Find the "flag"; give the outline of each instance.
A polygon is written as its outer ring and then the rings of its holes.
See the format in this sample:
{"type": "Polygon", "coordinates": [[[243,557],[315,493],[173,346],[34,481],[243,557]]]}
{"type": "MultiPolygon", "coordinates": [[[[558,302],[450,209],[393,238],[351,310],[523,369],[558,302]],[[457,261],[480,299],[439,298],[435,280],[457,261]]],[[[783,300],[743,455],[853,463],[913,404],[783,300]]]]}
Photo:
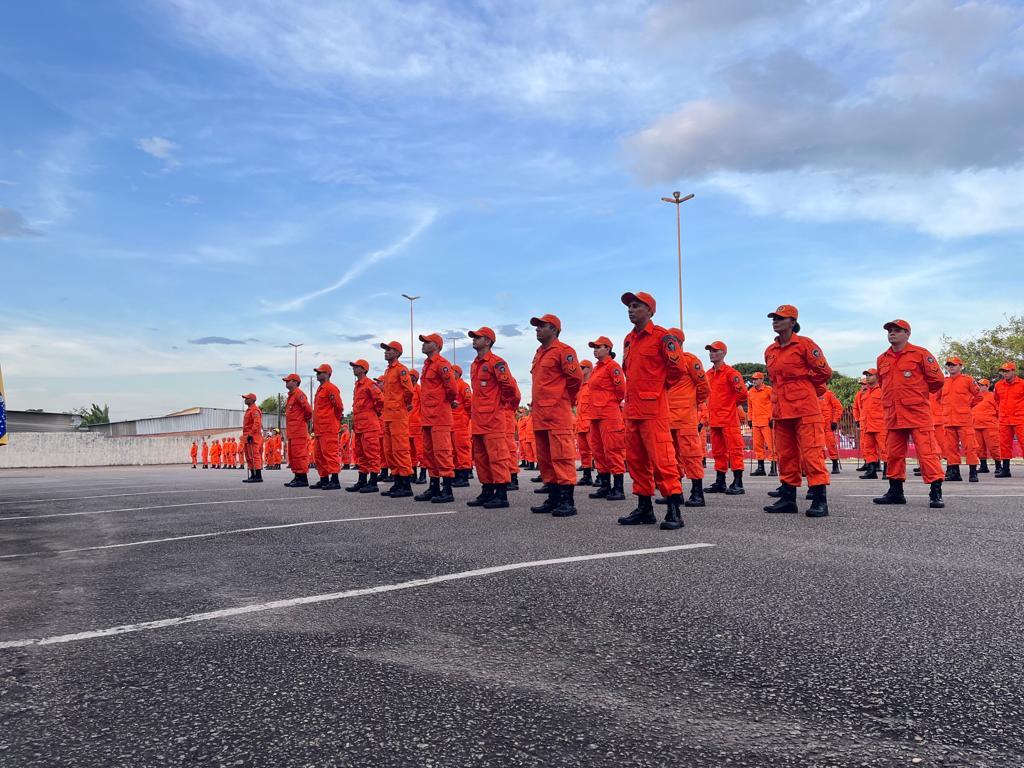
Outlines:
{"type": "Polygon", "coordinates": [[[8,444],[7,431],[6,406],[3,383],[2,370],[0,370],[0,445],[4,445],[8,444]]]}

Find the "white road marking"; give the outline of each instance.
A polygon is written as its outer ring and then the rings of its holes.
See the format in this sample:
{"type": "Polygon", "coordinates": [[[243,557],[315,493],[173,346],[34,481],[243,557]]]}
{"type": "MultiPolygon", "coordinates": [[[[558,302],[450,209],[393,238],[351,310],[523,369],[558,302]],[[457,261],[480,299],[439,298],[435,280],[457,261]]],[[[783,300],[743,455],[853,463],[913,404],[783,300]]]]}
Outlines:
{"type": "Polygon", "coordinates": [[[117,626],[109,628],[47,637],[0,642],[0,649],[58,644],[175,626],[292,607],[340,600],[422,587],[452,581],[471,579],[510,571],[579,562],[656,554],[711,547],[716,546],[708,543],[690,544],[585,555],[524,562],[489,567],[373,587],[280,600],[258,604],[230,608],[166,619],[117,626]]]}
{"type": "Polygon", "coordinates": [[[320,495],[294,495],[286,497],[256,498],[233,500],[196,502],[131,508],[123,508],[115,509],[30,515],[4,517],[0,517],[0,522],[18,520],[32,520],[58,517],[94,515],[111,513],[143,511],[198,506],[233,504],[290,500],[299,500],[303,501],[330,498],[334,498],[320,495]]]}
{"type": "Polygon", "coordinates": [[[16,500],[10,500],[0,501],[0,504],[33,503],[80,500],[103,498],[126,497],[148,495],[161,495],[196,492],[224,492],[232,490],[240,490],[237,488],[201,488],[199,489],[181,489],[162,491],[155,491],[128,493],[110,494],[70,497],[43,498],[16,500]]]}
{"type": "Polygon", "coordinates": [[[0,560],[64,554],[138,546],[185,540],[281,529],[348,522],[455,514],[455,510],[448,511],[415,513],[311,521],[227,530],[131,542],[69,549],[0,555],[0,560]]]}
{"type": "MultiPolygon", "coordinates": [[[[1024,494],[953,494],[943,492],[943,498],[1024,498],[1024,494]]],[[[880,497],[883,493],[869,494],[844,495],[845,498],[871,498],[880,497]]],[[[904,494],[908,498],[928,498],[928,494],[904,494]]]]}

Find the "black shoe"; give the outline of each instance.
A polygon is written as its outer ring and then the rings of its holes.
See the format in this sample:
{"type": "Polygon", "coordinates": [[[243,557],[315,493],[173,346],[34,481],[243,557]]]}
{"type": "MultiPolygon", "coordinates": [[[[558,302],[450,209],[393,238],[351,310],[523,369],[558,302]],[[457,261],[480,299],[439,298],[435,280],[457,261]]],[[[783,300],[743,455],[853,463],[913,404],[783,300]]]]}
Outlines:
{"type": "Polygon", "coordinates": [[[308,487],[308,477],[304,474],[294,474],[293,479],[289,482],[284,484],[285,487],[308,487]]]}
{"type": "Polygon", "coordinates": [[[249,479],[241,481],[247,483],[260,483],[264,482],[262,476],[262,470],[254,470],[251,475],[249,479]]]}
{"type": "Polygon", "coordinates": [[[942,497],[942,482],[941,480],[935,481],[930,484],[929,499],[929,507],[935,509],[944,508],[944,503],[942,497]]]}
{"type": "Polygon", "coordinates": [[[512,473],[510,482],[508,483],[507,488],[508,491],[516,491],[520,490],[518,478],[518,473],[512,473]]]}
{"type": "Polygon", "coordinates": [[[904,482],[900,480],[895,480],[889,479],[889,490],[881,497],[874,498],[873,503],[880,505],[904,505],[907,503],[904,493],[904,482]]]}
{"type": "Polygon", "coordinates": [[[763,507],[763,511],[767,513],[794,513],[798,512],[796,500],[796,487],[783,483],[777,492],[777,500],[773,503],[763,507]]]}
{"type": "Polygon", "coordinates": [[[864,474],[857,476],[861,479],[878,479],[877,466],[877,462],[867,462],[864,474]]]}
{"type": "Polygon", "coordinates": [[[606,501],[622,501],[626,498],[624,493],[623,486],[624,478],[623,474],[615,474],[612,479],[612,485],[607,495],[604,497],[606,501]]]}
{"type": "Polygon", "coordinates": [[[378,473],[371,473],[369,478],[365,485],[359,489],[359,493],[379,493],[378,480],[378,473]]]}
{"type": "Polygon", "coordinates": [[[378,483],[383,482],[394,482],[394,477],[390,476],[390,471],[388,467],[384,467],[378,474],[377,479],[378,483]]]}
{"type": "Polygon", "coordinates": [[[751,477],[758,476],[767,476],[765,468],[764,460],[757,460],[757,466],[750,474],[751,477]]]}
{"type": "Polygon", "coordinates": [[[996,478],[1006,478],[1011,477],[1011,474],[1009,466],[1009,460],[995,460],[996,464],[996,471],[993,476],[996,478]]]}
{"type": "Polygon", "coordinates": [[[716,471],[716,481],[711,485],[704,488],[704,493],[725,493],[727,489],[725,484],[726,474],[725,472],[720,472],[716,471]]]}
{"type": "Polygon", "coordinates": [[[329,484],[329,476],[320,476],[317,483],[308,486],[309,489],[314,490],[321,490],[325,488],[325,486],[329,484]]]}
{"type": "Polygon", "coordinates": [[[418,475],[417,476],[415,469],[412,482],[418,485],[427,484],[428,481],[427,476],[427,469],[420,467],[418,475]]]}
{"type": "Polygon", "coordinates": [[[829,512],[827,502],[826,492],[827,486],[822,485],[812,487],[812,503],[809,509],[804,513],[808,517],[816,518],[828,516],[829,512]]]}
{"type": "Polygon", "coordinates": [[[779,476],[778,475],[777,461],[772,461],[770,465],[770,469],[767,476],[775,477],[779,476]]]}
{"type": "Polygon", "coordinates": [[[958,465],[953,465],[948,467],[947,468],[947,480],[955,482],[962,482],[963,480],[961,473],[960,466],[958,465]]]}
{"type": "Polygon", "coordinates": [[[507,496],[507,489],[505,484],[491,485],[494,490],[492,497],[483,504],[483,508],[488,509],[508,508],[510,505],[507,496]]]}
{"type": "Polygon", "coordinates": [[[494,497],[498,486],[487,483],[483,484],[481,493],[475,498],[465,503],[469,507],[482,507],[488,501],[494,497]]]}
{"type": "Polygon", "coordinates": [[[705,500],[703,492],[703,483],[701,479],[691,480],[691,491],[689,496],[683,505],[687,507],[705,507],[705,500]]]}
{"type": "Polygon", "coordinates": [[[869,466],[870,462],[864,462],[855,468],[854,472],[863,472],[867,470],[869,466]]]}
{"type": "Polygon", "coordinates": [[[465,469],[456,469],[454,477],[450,486],[454,488],[469,487],[470,484],[468,478],[468,474],[469,470],[465,469]]]}
{"type": "Polygon", "coordinates": [[[530,482],[535,483],[540,483],[544,482],[541,476],[542,475],[537,475],[537,476],[530,478],[530,482]]]}
{"type": "Polygon", "coordinates": [[[571,485],[558,486],[560,491],[559,503],[552,513],[552,517],[566,517],[575,516],[577,513],[574,503],[574,494],[575,486],[571,485]]]}
{"type": "Polygon", "coordinates": [[[251,469],[248,473],[247,478],[242,481],[244,483],[249,483],[253,482],[254,474],[254,473],[251,469]]]}
{"type": "Polygon", "coordinates": [[[430,478],[428,488],[423,492],[414,496],[414,500],[418,502],[430,502],[435,496],[440,494],[440,478],[430,478]]]}
{"type": "Polygon", "coordinates": [[[357,480],[354,484],[345,488],[346,492],[361,492],[361,489],[367,485],[367,474],[359,471],[357,480]]]}
{"type": "Polygon", "coordinates": [[[594,499],[601,499],[606,498],[611,489],[610,475],[606,473],[598,473],[597,478],[597,482],[598,490],[588,494],[588,497],[594,499]]]}
{"type": "Polygon", "coordinates": [[[774,498],[781,498],[784,494],[783,492],[786,487],[789,487],[784,483],[783,483],[773,491],[766,492],[768,496],[774,498]]]}
{"type": "Polygon", "coordinates": [[[541,487],[533,489],[535,494],[547,494],[549,491],[552,484],[545,483],[541,487]]]}
{"type": "Polygon", "coordinates": [[[969,465],[969,475],[968,482],[973,483],[979,483],[978,472],[978,467],[975,465],[969,465]]]}
{"type": "Polygon", "coordinates": [[[559,505],[561,495],[559,486],[551,483],[548,487],[547,499],[539,505],[531,507],[530,512],[538,514],[548,514],[553,512],[559,505]]]}
{"type": "Polygon", "coordinates": [[[683,502],[681,494],[674,494],[668,498],[667,508],[665,517],[663,521],[660,525],[660,530],[677,530],[683,527],[684,523],[681,516],[681,506],[683,502]]]}
{"type": "MultiPolygon", "coordinates": [[[[839,460],[832,460],[832,465],[831,474],[841,474],[840,464],[839,460]]],[[[827,508],[826,513],[827,515],[827,508]]]]}
{"type": "Polygon", "coordinates": [[[395,481],[389,492],[382,492],[382,495],[387,495],[391,498],[406,498],[414,496],[411,487],[411,483],[412,475],[408,476],[396,476],[395,481]]]}
{"type": "Polygon", "coordinates": [[[881,478],[884,479],[889,479],[887,473],[887,462],[883,462],[882,464],[881,473],[881,478]]]}
{"type": "Polygon", "coordinates": [[[592,469],[588,467],[584,468],[582,478],[579,480],[578,485],[585,486],[591,486],[595,484],[593,482],[592,469]]]}
{"type": "Polygon", "coordinates": [[[439,494],[434,496],[431,500],[432,503],[453,503],[455,500],[452,492],[453,484],[453,478],[442,478],[439,494]]]}
{"type": "Polygon", "coordinates": [[[323,488],[323,490],[340,490],[341,488],[340,480],[337,473],[331,474],[327,483],[323,488]]]}
{"type": "Polygon", "coordinates": [[[725,491],[726,495],[742,495],[746,493],[742,482],[742,470],[733,470],[733,481],[725,491]]]}
{"type": "Polygon", "coordinates": [[[619,525],[631,525],[654,524],[658,521],[653,510],[652,500],[650,496],[638,496],[638,507],[628,515],[618,519],[619,525]]]}
{"type": "Polygon", "coordinates": [[[980,461],[980,465],[978,468],[978,473],[991,473],[988,466],[987,459],[983,458],[980,461]]]}

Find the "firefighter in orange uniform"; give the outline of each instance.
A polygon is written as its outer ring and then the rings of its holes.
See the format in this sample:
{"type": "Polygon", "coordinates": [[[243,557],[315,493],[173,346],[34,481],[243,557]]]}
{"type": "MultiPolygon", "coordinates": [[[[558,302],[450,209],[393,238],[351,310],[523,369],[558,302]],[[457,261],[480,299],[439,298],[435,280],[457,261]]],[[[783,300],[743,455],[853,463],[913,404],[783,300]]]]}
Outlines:
{"type": "Polygon", "coordinates": [[[249,477],[241,482],[248,483],[263,483],[262,472],[262,446],[263,442],[262,421],[262,412],[256,404],[256,395],[252,393],[241,395],[247,407],[243,419],[242,435],[244,442],[245,457],[249,472],[249,477]]]}
{"type": "Polygon", "coordinates": [[[285,405],[286,433],[288,437],[287,447],[288,465],[293,473],[293,479],[284,485],[288,487],[308,487],[309,449],[308,424],[312,414],[312,408],[301,386],[301,377],[295,372],[282,377],[288,393],[285,405]]]}
{"type": "MultiPolygon", "coordinates": [[[[933,428],[932,434],[934,443],[933,450],[940,458],[944,457],[946,451],[945,448],[946,442],[944,408],[942,400],[942,392],[941,388],[938,392],[932,392],[929,396],[929,405],[932,416],[933,428]]],[[[914,476],[920,476],[922,473],[922,468],[920,464],[913,471],[914,476]]]]}
{"type": "Polygon", "coordinates": [[[622,413],[622,402],[626,394],[626,381],[621,367],[615,360],[612,341],[606,335],[589,342],[597,362],[588,384],[590,423],[588,440],[596,462],[598,490],[589,494],[589,498],[602,498],[609,501],[624,501],[625,497],[623,485],[625,469],[625,429],[622,413]]]}
{"type": "Polygon", "coordinates": [[[452,487],[468,487],[473,465],[473,447],[471,434],[472,394],[472,387],[462,378],[463,368],[457,364],[453,364],[452,368],[457,395],[456,404],[452,412],[453,422],[453,447],[455,467],[455,472],[452,487]]]}
{"type": "Polygon", "coordinates": [[[532,417],[529,410],[525,407],[521,409],[522,415],[518,423],[519,428],[520,444],[526,464],[526,468],[532,470],[536,470],[536,456],[535,439],[532,427],[532,417]]]}
{"type": "Polygon", "coordinates": [[[349,363],[355,378],[352,405],[352,426],[354,434],[354,449],[359,478],[353,485],[345,487],[347,492],[370,493],[378,493],[378,476],[382,461],[380,454],[382,427],[380,417],[384,409],[384,401],[382,393],[376,384],[367,374],[369,367],[368,361],[361,359],[349,363]]]}
{"type": "Polygon", "coordinates": [[[413,387],[413,406],[410,416],[409,426],[410,432],[410,457],[413,468],[413,484],[421,485],[427,483],[426,470],[422,457],[422,431],[419,376],[418,370],[411,368],[409,372],[413,387]]]}
{"type": "Polygon", "coordinates": [[[402,364],[400,359],[404,349],[398,340],[386,343],[381,343],[387,365],[384,375],[382,424],[384,433],[384,449],[385,459],[394,477],[394,483],[389,490],[381,491],[381,495],[393,498],[406,498],[412,496],[413,465],[410,447],[410,419],[414,404],[415,388],[407,367],[402,364]]]}
{"type": "Polygon", "coordinates": [[[348,469],[352,468],[352,435],[346,422],[340,425],[339,440],[339,454],[342,465],[342,469],[348,469]]]}
{"type": "Polygon", "coordinates": [[[671,431],[678,469],[682,476],[690,480],[691,486],[690,495],[683,504],[688,507],[706,506],[703,491],[703,464],[704,446],[698,427],[698,407],[707,401],[710,391],[710,387],[700,362],[696,356],[682,350],[682,345],[685,338],[682,329],[674,328],[667,331],[675,340],[679,350],[680,364],[685,374],[668,390],[668,399],[671,431]]]}
{"type": "Polygon", "coordinates": [[[962,481],[960,466],[961,455],[966,458],[969,469],[968,481],[974,483],[979,482],[978,471],[979,460],[972,413],[972,409],[982,401],[981,391],[977,383],[970,377],[962,374],[962,361],[957,357],[950,357],[945,362],[947,377],[944,382],[942,393],[943,415],[945,426],[945,453],[947,464],[945,481],[962,481]]]}
{"type": "Polygon", "coordinates": [[[781,482],[776,502],[763,508],[768,513],[797,513],[796,492],[801,484],[801,467],[806,473],[813,503],[805,514],[810,517],[823,517],[828,515],[826,490],[831,481],[824,462],[823,418],[818,399],[825,391],[832,372],[821,350],[812,339],[799,335],[798,309],[791,305],[782,305],[768,315],[777,338],[765,351],[767,373],[773,384],[772,403],[772,419],[774,423],[775,450],[781,482]]]}
{"type": "Polygon", "coordinates": [[[531,416],[537,459],[542,480],[546,485],[548,497],[544,503],[530,508],[533,513],[549,513],[558,517],[575,516],[574,492],[576,477],[575,454],[573,436],[573,411],[583,379],[583,374],[575,350],[559,340],[561,322],[556,315],[546,314],[529,321],[536,329],[536,338],[541,343],[534,356],[531,369],[533,402],[531,416]]]}
{"type": "Polygon", "coordinates": [[[190,448],[190,456],[193,470],[197,468],[197,461],[199,452],[197,442],[194,440],[190,448]]]}
{"type": "Polygon", "coordinates": [[[205,437],[202,439],[201,454],[203,467],[201,467],[205,469],[209,468],[209,446],[205,437]]]}
{"type": "Polygon", "coordinates": [[[889,489],[886,494],[873,500],[877,505],[905,504],[904,485],[906,477],[906,457],[908,442],[912,438],[916,447],[923,480],[930,486],[929,503],[930,508],[944,508],[942,496],[943,471],[935,440],[930,394],[940,393],[944,383],[943,374],[937,362],[927,349],[909,343],[911,327],[908,321],[898,319],[886,323],[883,327],[887,332],[890,348],[877,358],[877,369],[886,421],[889,489]]]}
{"type": "Polygon", "coordinates": [[[497,336],[490,327],[482,327],[469,333],[476,356],[470,367],[471,387],[473,392],[471,418],[472,444],[472,463],[476,466],[483,491],[474,499],[466,503],[469,507],[496,509],[509,507],[507,491],[513,475],[514,457],[509,451],[508,428],[508,416],[520,402],[520,392],[505,360],[491,351],[497,336]]]}
{"type": "Polygon", "coordinates": [[[990,473],[987,460],[991,458],[1001,464],[1001,455],[999,447],[998,412],[990,380],[982,378],[978,382],[981,398],[980,402],[972,408],[972,419],[974,424],[976,444],[980,460],[979,473],[990,473]]]}
{"type": "Polygon", "coordinates": [[[836,434],[843,411],[842,403],[832,391],[828,389],[819,399],[819,406],[822,412],[823,422],[823,435],[825,443],[825,451],[832,463],[831,474],[840,474],[841,472],[836,434]]]}
{"type": "Polygon", "coordinates": [[[422,448],[422,461],[430,474],[430,484],[424,492],[414,497],[416,501],[438,503],[450,503],[454,501],[452,486],[454,475],[453,417],[452,413],[458,402],[458,394],[450,362],[440,355],[444,339],[437,333],[419,336],[425,358],[420,375],[420,393],[422,448]]]}
{"type": "Polygon", "coordinates": [[[506,427],[506,439],[508,446],[510,461],[510,480],[507,486],[507,490],[519,490],[518,475],[518,471],[520,464],[517,460],[519,456],[519,445],[516,438],[517,432],[517,417],[518,407],[507,405],[503,407],[506,427]]]}
{"type": "Polygon", "coordinates": [[[888,458],[886,443],[886,420],[882,402],[882,392],[878,382],[878,371],[875,367],[863,371],[866,383],[860,403],[860,424],[866,472],[858,477],[862,479],[878,479],[878,469],[883,468],[883,480],[886,476],[887,465],[879,462],[887,462],[888,458]]]}
{"type": "Polygon", "coordinates": [[[212,441],[210,454],[211,466],[216,469],[220,469],[221,455],[221,447],[219,439],[213,439],[212,441]]]}
{"type": "Polygon", "coordinates": [[[774,458],[771,419],[771,401],[772,387],[766,385],[764,373],[758,371],[752,374],[753,385],[747,392],[747,403],[748,423],[751,429],[753,450],[757,464],[756,469],[751,472],[751,476],[777,476],[777,466],[774,458]],[[765,460],[770,461],[770,472],[765,472],[765,460]]]}
{"type": "Polygon", "coordinates": [[[311,431],[308,438],[308,451],[310,458],[310,468],[316,468],[315,464],[317,448],[317,441],[313,432],[311,431]]]}
{"type": "Polygon", "coordinates": [[[856,443],[858,447],[858,457],[862,463],[854,470],[857,472],[862,472],[868,469],[866,460],[861,457],[861,453],[863,445],[863,438],[860,424],[862,417],[862,401],[867,388],[866,377],[862,375],[858,381],[859,387],[853,399],[852,411],[856,433],[856,443]]]}
{"type": "Polygon", "coordinates": [[[998,409],[999,431],[999,448],[1001,457],[994,477],[1003,478],[1011,477],[1010,462],[1014,455],[1013,443],[1015,436],[1019,448],[1024,449],[1024,380],[1018,377],[1016,362],[1008,361],[1002,364],[999,370],[1001,378],[994,387],[994,398],[998,409]]]}
{"type": "Polygon", "coordinates": [[[716,480],[712,485],[704,489],[704,493],[725,493],[729,495],[745,494],[742,481],[744,462],[744,445],[736,415],[736,407],[747,400],[747,392],[741,375],[724,361],[727,351],[727,345],[721,341],[715,341],[705,347],[713,366],[706,373],[710,388],[708,403],[712,450],[715,462],[716,480]],[[729,487],[725,485],[726,473],[730,468],[733,472],[733,480],[729,487]]]}
{"type": "Polygon", "coordinates": [[[316,441],[315,463],[319,478],[319,483],[309,486],[310,489],[326,490],[341,490],[338,474],[340,470],[340,425],[345,412],[339,388],[330,380],[333,372],[332,367],[325,363],[314,369],[319,385],[314,397],[313,410],[313,430],[316,441]]]}
{"type": "Polygon", "coordinates": [[[665,517],[660,527],[664,530],[676,530],[684,526],[681,514],[683,503],[679,469],[672,437],[669,403],[669,390],[688,374],[683,369],[678,340],[666,329],[653,323],[651,318],[656,312],[656,302],[653,296],[645,292],[626,292],[621,297],[633,327],[623,342],[623,370],[625,374],[627,391],[624,409],[627,465],[639,506],[631,513],[617,520],[620,525],[652,524],[656,521],[652,501],[656,487],[667,501],[665,517]]]}
{"type": "Polygon", "coordinates": [[[581,486],[589,486],[594,484],[592,475],[593,457],[589,436],[591,428],[590,409],[589,381],[593,373],[593,364],[588,360],[581,360],[580,365],[583,370],[583,380],[578,397],[574,423],[574,429],[576,436],[581,466],[583,473],[582,477],[577,484],[581,486]]]}

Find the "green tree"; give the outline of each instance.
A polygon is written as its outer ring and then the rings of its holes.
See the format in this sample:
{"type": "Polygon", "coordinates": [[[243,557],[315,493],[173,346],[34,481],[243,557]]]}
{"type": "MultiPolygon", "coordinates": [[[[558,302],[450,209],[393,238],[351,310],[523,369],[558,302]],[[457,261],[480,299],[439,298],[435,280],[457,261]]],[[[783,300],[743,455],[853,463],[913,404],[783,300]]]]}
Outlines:
{"type": "MultiPolygon", "coordinates": [[[[740,362],[742,363],[731,364],[744,378],[749,380],[752,374],[756,372],[766,373],[765,374],[767,378],[767,369],[765,364],[761,363],[756,363],[740,362]]],[[[707,363],[707,367],[710,367],[710,363],[707,363]]]]}
{"type": "MultiPolygon", "coordinates": [[[[276,414],[278,407],[278,396],[274,395],[266,398],[260,402],[259,407],[263,413],[272,414],[276,414]]],[[[283,404],[282,409],[283,411],[283,404]]]]}
{"type": "Polygon", "coordinates": [[[74,410],[73,413],[82,416],[82,425],[90,425],[105,424],[110,422],[109,413],[109,407],[106,403],[101,407],[97,404],[93,403],[90,407],[83,406],[74,410]]]}
{"type": "Polygon", "coordinates": [[[828,386],[838,398],[845,408],[851,407],[856,393],[859,389],[859,379],[834,371],[830,380],[828,386]]]}
{"type": "Polygon", "coordinates": [[[1024,316],[1009,316],[1006,322],[971,338],[959,339],[943,336],[940,354],[943,360],[948,357],[957,356],[964,362],[964,372],[976,378],[984,377],[989,378],[996,376],[999,366],[1006,361],[1016,361],[1019,366],[1024,358],[1024,316]]]}

